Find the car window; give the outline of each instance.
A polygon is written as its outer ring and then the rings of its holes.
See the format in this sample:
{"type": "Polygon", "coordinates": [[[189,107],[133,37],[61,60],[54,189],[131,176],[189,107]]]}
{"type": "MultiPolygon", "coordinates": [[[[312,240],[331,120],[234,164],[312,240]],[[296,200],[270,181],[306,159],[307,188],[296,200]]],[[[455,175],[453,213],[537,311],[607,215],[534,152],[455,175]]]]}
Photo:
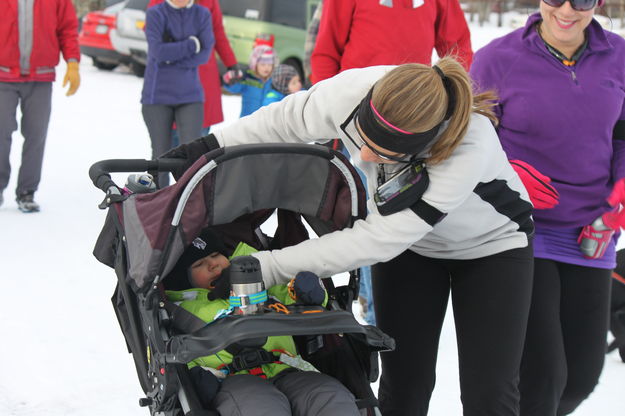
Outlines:
{"type": "Polygon", "coordinates": [[[274,23],[280,24],[302,29],[306,29],[306,0],[272,0],[268,20],[274,23]]]}
{"type": "Polygon", "coordinates": [[[149,0],[129,0],[126,4],[125,8],[131,9],[142,10],[146,10],[149,2],[149,0]]]}
{"type": "Polygon", "coordinates": [[[220,7],[223,15],[254,20],[267,20],[267,10],[270,0],[220,0],[220,7]]]}

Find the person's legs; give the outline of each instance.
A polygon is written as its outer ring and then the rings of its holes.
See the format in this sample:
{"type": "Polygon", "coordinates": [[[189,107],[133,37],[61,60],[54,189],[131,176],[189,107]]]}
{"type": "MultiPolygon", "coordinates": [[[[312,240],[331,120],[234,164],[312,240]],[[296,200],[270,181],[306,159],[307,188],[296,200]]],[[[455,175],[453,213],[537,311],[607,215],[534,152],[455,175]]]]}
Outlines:
{"type": "Polygon", "coordinates": [[[516,249],[478,259],[446,261],[451,271],[451,286],[453,309],[458,346],[461,395],[465,416],[513,416],[519,414],[519,371],[530,303],[533,273],[533,259],[532,246],[516,249]]]}
{"type": "Polygon", "coordinates": [[[590,394],[598,382],[604,364],[606,336],[608,330],[611,275],[611,270],[586,267],[568,264],[559,264],[561,276],[561,306],[560,311],[562,331],[568,374],[566,385],[559,404],[557,415],[566,415],[572,413],[590,394]]]}
{"type": "Polygon", "coordinates": [[[354,395],[342,384],[337,380],[325,374],[313,372],[305,372],[297,371],[278,376],[272,380],[275,385],[289,400],[293,416],[361,416],[355,402],[354,395]]]}
{"type": "Polygon", "coordinates": [[[235,416],[289,416],[292,414],[290,405],[286,396],[281,392],[269,381],[256,376],[244,374],[246,375],[236,375],[228,377],[223,381],[221,387],[213,401],[213,405],[220,415],[235,416]]]}
{"type": "Polygon", "coordinates": [[[521,374],[519,387],[521,394],[521,416],[555,416],[557,406],[566,382],[567,372],[564,346],[562,336],[560,311],[561,297],[561,276],[555,261],[536,258],[534,264],[534,283],[532,293],[532,298],[521,367],[521,374]]]}
{"type": "Polygon", "coordinates": [[[186,144],[200,137],[201,137],[203,118],[203,102],[198,102],[196,103],[192,103],[180,105],[175,107],[175,115],[174,115],[179,136],[179,144],[186,144]]]}
{"type": "Polygon", "coordinates": [[[608,353],[618,348],[622,361],[625,362],[625,280],[621,275],[614,273],[612,280],[612,282],[610,324],[610,330],[614,338],[608,349],[608,353]]]}
{"type": "MultiPolygon", "coordinates": [[[[162,105],[142,105],[142,113],[150,138],[152,146],[152,158],[156,159],[171,148],[171,128],[174,118],[174,111],[173,107],[162,105]]],[[[158,177],[159,188],[163,188],[169,184],[169,173],[160,173],[158,177]]]]}
{"type": "Polygon", "coordinates": [[[38,188],[41,176],[43,158],[51,110],[52,82],[30,82],[22,84],[20,106],[22,114],[21,123],[21,132],[24,138],[21,166],[19,170],[16,194],[19,195],[25,192],[35,192],[38,188]]]}
{"type": "Polygon", "coordinates": [[[376,264],[372,268],[372,286],[378,327],[396,340],[396,350],[381,353],[382,371],[378,396],[382,413],[386,416],[422,416],[427,414],[431,395],[435,382],[435,373],[439,338],[446,310],[450,287],[449,273],[438,261],[421,256],[409,250],[388,262],[376,264]]]}
{"type": "Polygon", "coordinates": [[[15,83],[0,82],[0,196],[8,184],[11,170],[9,157],[12,141],[12,133],[17,130],[16,110],[19,102],[19,94],[18,89],[15,83]]]}

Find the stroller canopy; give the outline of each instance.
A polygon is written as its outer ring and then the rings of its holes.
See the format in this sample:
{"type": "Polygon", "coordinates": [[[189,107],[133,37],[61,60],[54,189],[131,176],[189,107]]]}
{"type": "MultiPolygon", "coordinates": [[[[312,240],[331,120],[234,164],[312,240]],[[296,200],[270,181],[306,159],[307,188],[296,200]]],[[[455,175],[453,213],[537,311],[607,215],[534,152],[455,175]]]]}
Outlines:
{"type": "Polygon", "coordinates": [[[355,219],[364,217],[366,213],[364,188],[357,173],[342,154],[321,146],[302,144],[252,144],[218,149],[205,155],[189,168],[176,184],[150,194],[136,194],[123,201],[121,210],[117,209],[126,241],[131,285],[140,291],[159,281],[169,273],[184,250],[204,227],[228,223],[243,215],[264,209],[281,208],[303,215],[318,235],[351,226],[355,219]]]}

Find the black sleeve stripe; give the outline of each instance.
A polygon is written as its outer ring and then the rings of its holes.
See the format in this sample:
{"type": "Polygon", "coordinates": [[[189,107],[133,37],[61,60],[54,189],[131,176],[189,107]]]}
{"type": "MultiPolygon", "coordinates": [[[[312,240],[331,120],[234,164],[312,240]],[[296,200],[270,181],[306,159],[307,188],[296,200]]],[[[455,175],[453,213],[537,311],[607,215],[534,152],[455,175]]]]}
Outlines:
{"type": "Polygon", "coordinates": [[[613,140],[625,140],[625,120],[618,120],[613,130],[613,140]]]}
{"type": "Polygon", "coordinates": [[[418,201],[409,208],[417,215],[432,227],[442,220],[447,214],[440,211],[422,200],[418,201]]]}

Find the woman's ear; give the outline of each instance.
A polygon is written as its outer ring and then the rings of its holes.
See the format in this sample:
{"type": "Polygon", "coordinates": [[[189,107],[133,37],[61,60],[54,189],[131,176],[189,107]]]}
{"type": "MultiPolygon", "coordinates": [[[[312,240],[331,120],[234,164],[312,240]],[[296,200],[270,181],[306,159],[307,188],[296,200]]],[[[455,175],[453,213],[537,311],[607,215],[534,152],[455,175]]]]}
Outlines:
{"type": "Polygon", "coordinates": [[[605,0],[598,0],[598,2],[597,7],[601,7],[605,4],[605,0]]]}

